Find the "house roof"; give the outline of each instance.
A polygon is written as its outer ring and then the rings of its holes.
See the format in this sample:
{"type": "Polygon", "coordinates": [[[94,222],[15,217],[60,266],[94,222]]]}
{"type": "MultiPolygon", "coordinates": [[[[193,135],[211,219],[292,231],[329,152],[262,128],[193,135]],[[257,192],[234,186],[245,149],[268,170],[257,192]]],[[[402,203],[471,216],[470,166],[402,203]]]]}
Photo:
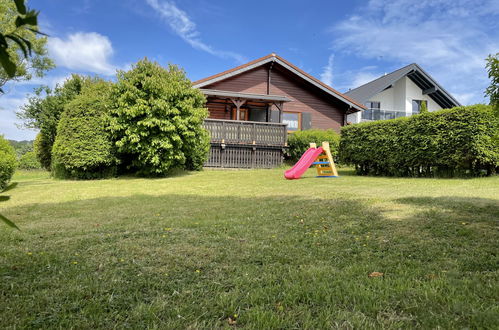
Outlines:
{"type": "Polygon", "coordinates": [[[225,98],[247,99],[248,100],[278,102],[288,102],[293,100],[285,96],[279,95],[256,94],[236,92],[216,90],[210,89],[199,89],[203,94],[207,96],[215,96],[225,98]]]}
{"type": "Polygon", "coordinates": [[[273,53],[255,60],[234,68],[211,76],[197,81],[193,82],[193,87],[201,88],[219,81],[227,79],[258,67],[270,62],[275,62],[294,74],[330,95],[350,106],[354,111],[366,110],[365,106],[353,99],[341,93],[295,66],[277,55],[273,53]]]}
{"type": "Polygon", "coordinates": [[[406,76],[412,80],[415,84],[423,90],[423,93],[428,95],[443,108],[449,108],[461,105],[455,98],[442,87],[427,73],[418,65],[416,63],[412,63],[393,72],[380,77],[374,80],[349,91],[344,94],[363,103],[364,103],[377,94],[390,87],[397,81],[406,76]]]}

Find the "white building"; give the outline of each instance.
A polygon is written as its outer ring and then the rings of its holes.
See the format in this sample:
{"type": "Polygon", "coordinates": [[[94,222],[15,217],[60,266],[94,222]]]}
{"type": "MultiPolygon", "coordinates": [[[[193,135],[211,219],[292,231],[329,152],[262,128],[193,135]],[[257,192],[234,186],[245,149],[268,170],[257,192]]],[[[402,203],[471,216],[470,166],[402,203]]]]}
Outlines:
{"type": "Polygon", "coordinates": [[[353,123],[364,121],[387,119],[391,119],[404,116],[409,116],[420,111],[422,103],[426,103],[428,111],[434,111],[446,108],[450,108],[461,105],[454,97],[443,88],[428,74],[418,65],[414,63],[388,74],[386,74],[370,82],[349,91],[344,94],[353,99],[366,106],[368,110],[354,113],[347,116],[347,121],[353,123]]]}

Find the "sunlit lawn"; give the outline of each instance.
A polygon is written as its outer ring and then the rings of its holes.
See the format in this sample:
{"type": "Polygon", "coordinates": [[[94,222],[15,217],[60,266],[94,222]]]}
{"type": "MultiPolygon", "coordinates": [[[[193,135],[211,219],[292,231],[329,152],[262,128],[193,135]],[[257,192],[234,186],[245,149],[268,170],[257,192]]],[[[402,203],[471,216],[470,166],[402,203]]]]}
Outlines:
{"type": "Polygon", "coordinates": [[[242,171],[205,171],[161,179],[125,178],[95,181],[57,181],[42,172],[20,172],[13,180],[18,186],[0,195],[0,211],[18,224],[21,232],[0,225],[0,328],[205,328],[228,327],[269,328],[358,328],[375,327],[398,328],[414,327],[433,328],[495,328],[499,323],[499,234],[499,177],[472,179],[411,179],[358,177],[345,170],[338,179],[316,179],[311,169],[302,180],[285,181],[282,169],[242,171]],[[381,272],[384,276],[368,277],[372,272],[381,272]]]}

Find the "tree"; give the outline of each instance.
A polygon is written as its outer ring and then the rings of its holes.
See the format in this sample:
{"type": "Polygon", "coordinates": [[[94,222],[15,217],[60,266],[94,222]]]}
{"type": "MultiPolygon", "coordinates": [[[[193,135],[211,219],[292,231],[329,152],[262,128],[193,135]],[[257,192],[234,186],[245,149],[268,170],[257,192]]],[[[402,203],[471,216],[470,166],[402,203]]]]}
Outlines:
{"type": "Polygon", "coordinates": [[[11,178],[17,166],[17,159],[16,154],[14,149],[9,142],[0,135],[0,191],[4,190],[7,186],[7,185],[11,178]]]}
{"type": "Polygon", "coordinates": [[[58,123],[66,105],[78,95],[80,94],[83,84],[90,78],[74,74],[60,86],[58,86],[53,90],[45,86],[35,89],[35,96],[29,98],[27,103],[21,107],[20,111],[17,113],[17,117],[23,120],[24,124],[23,126],[30,129],[39,129],[40,131],[35,142],[37,157],[44,168],[50,171],[51,165],[51,151],[56,136],[58,123]]]}
{"type": "Polygon", "coordinates": [[[38,12],[28,9],[25,5],[23,0],[0,0],[0,11],[2,15],[0,22],[0,90],[9,81],[19,81],[31,79],[33,74],[38,77],[42,77],[46,71],[54,67],[53,61],[48,57],[46,48],[47,38],[38,31],[37,20],[38,12]]]}
{"type": "Polygon", "coordinates": [[[135,169],[139,174],[156,176],[167,174],[171,168],[200,169],[207,156],[209,145],[209,139],[207,131],[203,129],[202,124],[207,115],[204,96],[199,90],[192,87],[192,83],[186,78],[184,71],[173,65],[169,65],[166,69],[144,58],[133,66],[129,72],[119,71],[117,75],[117,83],[113,86],[112,96],[114,104],[112,109],[109,128],[121,158],[130,169],[135,169]]]}
{"type": "Polygon", "coordinates": [[[490,105],[494,106],[496,116],[499,116],[499,52],[494,55],[489,55],[487,59],[486,70],[487,68],[489,78],[491,79],[491,85],[486,89],[485,93],[490,99],[490,105]]]}
{"type": "Polygon", "coordinates": [[[64,178],[87,179],[107,177],[115,174],[117,162],[113,145],[106,127],[109,108],[109,99],[111,83],[101,80],[90,80],[85,82],[80,94],[67,104],[59,122],[55,141],[52,152],[52,168],[55,177],[64,178]]]}

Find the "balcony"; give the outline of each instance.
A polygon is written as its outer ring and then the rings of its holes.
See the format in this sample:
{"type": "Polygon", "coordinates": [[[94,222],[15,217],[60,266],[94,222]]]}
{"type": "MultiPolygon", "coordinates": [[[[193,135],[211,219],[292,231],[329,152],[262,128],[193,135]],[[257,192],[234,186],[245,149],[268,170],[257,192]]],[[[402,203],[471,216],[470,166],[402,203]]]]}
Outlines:
{"type": "Polygon", "coordinates": [[[374,109],[369,109],[364,111],[363,111],[361,115],[361,120],[364,121],[373,121],[380,120],[393,119],[407,116],[407,113],[405,111],[397,110],[374,109]]]}
{"type": "Polygon", "coordinates": [[[210,151],[208,159],[203,166],[207,167],[230,168],[271,168],[280,166],[283,160],[284,150],[287,144],[287,125],[282,123],[275,123],[210,119],[205,119],[204,124],[204,128],[208,130],[210,134],[210,151]]]}

